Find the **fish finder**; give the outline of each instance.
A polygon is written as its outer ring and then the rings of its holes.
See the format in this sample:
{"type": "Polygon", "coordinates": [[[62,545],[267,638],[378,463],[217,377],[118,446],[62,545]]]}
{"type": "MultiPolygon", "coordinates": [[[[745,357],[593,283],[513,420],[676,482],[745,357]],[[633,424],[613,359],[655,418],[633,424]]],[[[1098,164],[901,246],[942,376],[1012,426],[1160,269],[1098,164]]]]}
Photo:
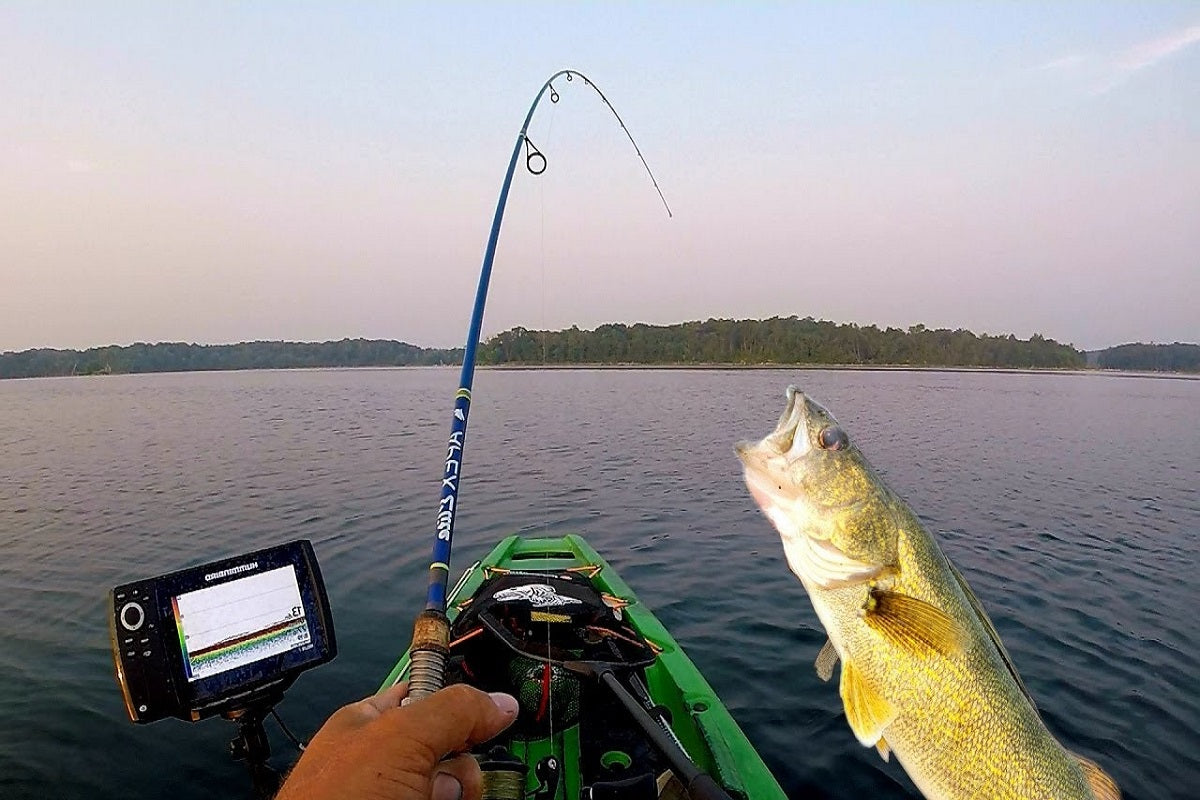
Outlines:
{"type": "Polygon", "coordinates": [[[144,724],[171,716],[193,722],[217,714],[233,715],[256,704],[273,705],[301,672],[332,660],[337,651],[329,603],[310,541],[302,540],[116,587],[110,594],[109,621],[116,673],[131,721],[144,724]]]}

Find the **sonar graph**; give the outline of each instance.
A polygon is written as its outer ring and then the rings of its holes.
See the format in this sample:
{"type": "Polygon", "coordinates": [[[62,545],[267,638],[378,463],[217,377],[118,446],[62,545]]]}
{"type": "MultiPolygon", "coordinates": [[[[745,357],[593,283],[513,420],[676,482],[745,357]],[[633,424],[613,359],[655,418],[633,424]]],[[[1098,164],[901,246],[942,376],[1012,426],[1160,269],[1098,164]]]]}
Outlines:
{"type": "Polygon", "coordinates": [[[310,645],[311,637],[301,600],[294,567],[286,566],[178,596],[172,602],[189,681],[203,679],[269,657],[310,645]]]}

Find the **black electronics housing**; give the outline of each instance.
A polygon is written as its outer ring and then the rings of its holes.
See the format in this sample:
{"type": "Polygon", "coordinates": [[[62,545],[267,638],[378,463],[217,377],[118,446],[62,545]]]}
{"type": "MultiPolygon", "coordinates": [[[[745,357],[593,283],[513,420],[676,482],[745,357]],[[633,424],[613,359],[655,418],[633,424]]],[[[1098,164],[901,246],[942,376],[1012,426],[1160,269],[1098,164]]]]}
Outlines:
{"type": "Polygon", "coordinates": [[[336,642],[328,599],[311,542],[302,540],[115,587],[110,594],[109,623],[116,673],[131,721],[145,723],[168,717],[194,721],[220,713],[238,712],[261,701],[273,705],[301,672],[327,662],[336,656],[336,642]]]}

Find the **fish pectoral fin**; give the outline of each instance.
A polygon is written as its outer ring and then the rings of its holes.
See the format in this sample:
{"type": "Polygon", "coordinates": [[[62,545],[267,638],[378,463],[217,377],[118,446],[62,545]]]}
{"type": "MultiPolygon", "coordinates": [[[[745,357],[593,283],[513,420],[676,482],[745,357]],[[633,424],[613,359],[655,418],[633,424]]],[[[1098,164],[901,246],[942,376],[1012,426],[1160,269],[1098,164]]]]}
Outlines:
{"type": "Polygon", "coordinates": [[[886,590],[872,589],[864,606],[863,617],[869,627],[899,647],[923,655],[930,651],[945,656],[952,656],[962,651],[965,643],[965,633],[957,623],[943,611],[929,603],[910,596],[886,590]]]}
{"type": "Polygon", "coordinates": [[[863,680],[861,675],[849,660],[843,660],[841,669],[840,690],[848,723],[860,743],[867,747],[874,746],[882,740],[884,729],[893,722],[897,714],[892,704],[880,695],[863,680]]]}
{"type": "Polygon", "coordinates": [[[1086,779],[1096,800],[1121,800],[1121,793],[1115,781],[1094,762],[1090,760],[1072,752],[1071,754],[1079,763],[1086,779]]]}
{"type": "Polygon", "coordinates": [[[881,737],[876,743],[876,748],[880,756],[885,763],[890,761],[890,747],[884,738],[881,737]]]}
{"type": "Polygon", "coordinates": [[[838,661],[839,657],[837,652],[833,645],[831,640],[827,639],[824,645],[821,649],[815,661],[815,668],[817,676],[824,682],[828,682],[832,677],[834,668],[838,661]]]}

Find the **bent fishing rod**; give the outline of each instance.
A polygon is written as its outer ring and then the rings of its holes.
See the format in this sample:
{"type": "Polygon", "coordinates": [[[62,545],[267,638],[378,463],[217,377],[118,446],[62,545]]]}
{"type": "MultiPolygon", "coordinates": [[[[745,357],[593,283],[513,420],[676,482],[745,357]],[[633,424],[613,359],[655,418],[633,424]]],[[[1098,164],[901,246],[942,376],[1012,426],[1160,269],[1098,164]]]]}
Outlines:
{"type": "Polygon", "coordinates": [[[528,129],[538,105],[548,91],[552,103],[558,103],[560,96],[552,83],[562,76],[568,83],[578,78],[595,92],[616,118],[632,144],[670,217],[671,211],[655,178],[631,133],[611,103],[593,82],[577,70],[564,69],[547,79],[533,100],[517,137],[502,185],[484,255],[464,352],[459,385],[455,395],[451,428],[444,467],[425,609],[417,616],[410,651],[409,693],[404,703],[422,698],[442,688],[449,649],[449,620],[445,613],[450,557],[462,470],[462,459],[471,401],[477,349],[494,257],[511,184],[523,148],[527,170],[538,176],[545,171],[548,161],[530,140],[528,129]]]}

